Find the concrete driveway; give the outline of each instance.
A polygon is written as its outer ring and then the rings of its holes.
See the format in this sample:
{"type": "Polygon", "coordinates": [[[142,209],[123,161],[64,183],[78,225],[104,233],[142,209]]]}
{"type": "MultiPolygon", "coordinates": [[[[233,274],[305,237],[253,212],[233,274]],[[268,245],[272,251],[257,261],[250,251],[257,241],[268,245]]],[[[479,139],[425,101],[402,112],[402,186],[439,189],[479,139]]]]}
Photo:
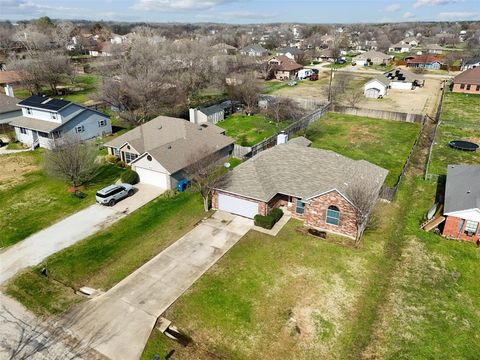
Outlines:
{"type": "Polygon", "coordinates": [[[154,258],[104,294],[81,305],[69,315],[80,320],[70,328],[77,337],[95,344],[93,348],[109,358],[117,360],[136,360],[140,358],[145,345],[158,317],[206,271],[222,257],[233,245],[253,227],[253,220],[219,212],[204,221],[154,258]],[[100,341],[91,338],[93,334],[104,340],[100,341]]]}
{"type": "Polygon", "coordinates": [[[113,207],[102,206],[97,204],[92,205],[70,216],[10,247],[0,251],[0,284],[8,280],[21,270],[27,267],[37,265],[45,258],[81,240],[110,225],[154,199],[164,192],[164,189],[145,184],[136,184],[137,191],[134,195],[121,201],[113,207]]]}

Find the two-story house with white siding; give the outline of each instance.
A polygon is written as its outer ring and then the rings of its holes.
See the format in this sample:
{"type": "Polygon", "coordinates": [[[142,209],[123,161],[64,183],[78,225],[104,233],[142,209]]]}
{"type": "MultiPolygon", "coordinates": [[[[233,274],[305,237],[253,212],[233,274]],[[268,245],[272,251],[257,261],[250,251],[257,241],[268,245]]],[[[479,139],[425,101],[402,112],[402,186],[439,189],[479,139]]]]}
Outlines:
{"type": "Polygon", "coordinates": [[[14,127],[16,136],[19,141],[28,146],[34,148],[38,146],[49,149],[53,147],[56,140],[62,137],[67,136],[75,137],[83,141],[97,137],[107,135],[112,133],[111,121],[107,115],[92,109],[61,99],[55,99],[44,96],[34,95],[16,104],[22,109],[22,115],[10,122],[10,125],[14,127]]]}

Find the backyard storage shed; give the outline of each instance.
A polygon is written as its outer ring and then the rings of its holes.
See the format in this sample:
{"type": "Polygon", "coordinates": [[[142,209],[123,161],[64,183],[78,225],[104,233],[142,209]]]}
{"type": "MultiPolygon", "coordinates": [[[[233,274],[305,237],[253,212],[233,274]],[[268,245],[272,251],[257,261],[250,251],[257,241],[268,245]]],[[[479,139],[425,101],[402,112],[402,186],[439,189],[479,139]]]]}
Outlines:
{"type": "Polygon", "coordinates": [[[368,98],[372,98],[376,99],[383,96],[387,95],[390,82],[385,76],[381,75],[380,75],[369,81],[364,85],[364,95],[368,98]]]}

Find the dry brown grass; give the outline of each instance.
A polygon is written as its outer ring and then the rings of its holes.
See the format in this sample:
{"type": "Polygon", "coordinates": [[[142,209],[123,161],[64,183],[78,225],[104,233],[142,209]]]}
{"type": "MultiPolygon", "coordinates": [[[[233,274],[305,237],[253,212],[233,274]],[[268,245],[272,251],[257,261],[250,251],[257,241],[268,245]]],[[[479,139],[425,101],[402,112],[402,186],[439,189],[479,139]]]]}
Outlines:
{"type": "Polygon", "coordinates": [[[39,169],[38,161],[35,157],[26,155],[22,153],[17,154],[5,155],[0,156],[0,191],[3,191],[16,185],[23,181],[24,175],[28,173],[39,169]]]}

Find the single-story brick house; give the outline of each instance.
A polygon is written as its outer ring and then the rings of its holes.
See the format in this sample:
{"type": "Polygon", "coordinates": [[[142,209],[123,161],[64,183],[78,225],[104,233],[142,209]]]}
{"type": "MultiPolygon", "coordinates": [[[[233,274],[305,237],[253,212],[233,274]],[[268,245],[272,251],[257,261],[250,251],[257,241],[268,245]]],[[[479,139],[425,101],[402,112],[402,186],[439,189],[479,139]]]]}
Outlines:
{"type": "Polygon", "coordinates": [[[356,63],[357,65],[362,66],[377,65],[386,64],[390,62],[392,58],[392,56],[374,50],[370,50],[357,56],[352,59],[352,63],[356,63]]]}
{"type": "Polygon", "coordinates": [[[448,165],[444,206],[443,214],[446,219],[443,229],[443,234],[445,237],[465,240],[477,243],[480,241],[480,166],[470,165],[448,165]]]}
{"type": "Polygon", "coordinates": [[[480,67],[477,67],[466,70],[454,78],[453,83],[452,92],[472,94],[480,94],[480,67]]]}
{"type": "Polygon", "coordinates": [[[285,206],[296,218],[304,220],[306,225],[317,229],[355,238],[357,234],[356,209],[348,194],[356,181],[364,182],[372,192],[371,196],[376,200],[389,171],[363,160],[353,160],[331,151],[307,147],[310,142],[297,138],[287,143],[278,145],[259,154],[236,167],[223,178],[220,185],[215,188],[212,197],[212,208],[251,218],[258,214],[267,215],[272,208],[285,206]]]}
{"type": "Polygon", "coordinates": [[[167,189],[175,188],[180,180],[188,176],[188,169],[197,161],[201,160],[199,156],[215,159],[216,162],[232,154],[234,140],[224,135],[225,130],[210,123],[194,124],[184,119],[160,116],[146,123],[139,126],[105,144],[109,154],[117,156],[132,167],[139,175],[141,182],[167,189]]]}
{"type": "Polygon", "coordinates": [[[291,80],[296,78],[298,71],[304,67],[293,60],[284,55],[279,55],[271,58],[268,62],[269,64],[274,66],[274,77],[278,80],[291,80]]]}

